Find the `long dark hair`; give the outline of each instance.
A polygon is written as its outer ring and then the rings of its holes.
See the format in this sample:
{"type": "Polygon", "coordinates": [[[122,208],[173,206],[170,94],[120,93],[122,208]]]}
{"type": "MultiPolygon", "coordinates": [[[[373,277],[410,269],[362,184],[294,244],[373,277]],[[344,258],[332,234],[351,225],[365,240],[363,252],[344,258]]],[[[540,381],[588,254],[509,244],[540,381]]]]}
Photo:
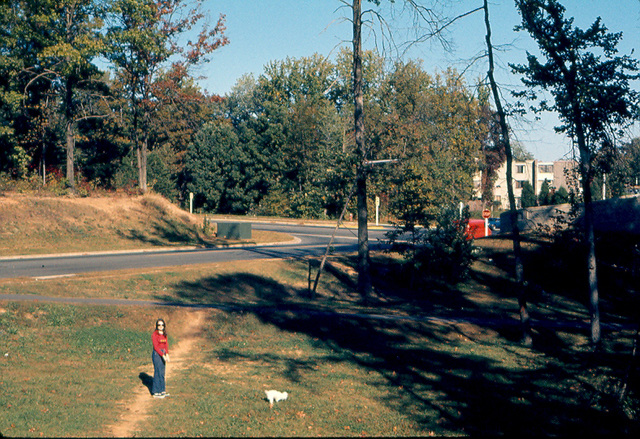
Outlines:
{"type": "Polygon", "coordinates": [[[156,332],[158,329],[158,325],[161,321],[162,322],[164,326],[163,333],[165,337],[168,337],[166,321],[164,319],[160,318],[156,320],[155,328],[156,332]]]}

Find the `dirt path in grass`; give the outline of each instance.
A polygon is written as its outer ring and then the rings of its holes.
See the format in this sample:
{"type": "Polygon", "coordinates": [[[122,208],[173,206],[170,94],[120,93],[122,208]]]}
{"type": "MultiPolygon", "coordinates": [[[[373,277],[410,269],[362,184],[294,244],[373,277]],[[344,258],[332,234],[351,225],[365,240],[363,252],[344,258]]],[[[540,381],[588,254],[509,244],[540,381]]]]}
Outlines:
{"type": "MultiPolygon", "coordinates": [[[[175,347],[169,347],[171,359],[166,368],[166,379],[170,382],[171,377],[179,373],[191,363],[190,359],[195,347],[201,336],[200,332],[205,320],[206,310],[192,311],[187,315],[185,324],[178,333],[180,341],[175,347]]],[[[148,410],[153,403],[161,403],[162,400],[156,400],[151,396],[148,388],[141,381],[135,389],[133,398],[124,402],[123,414],[116,423],[108,428],[114,437],[131,437],[135,433],[138,423],[146,418],[148,410]]],[[[153,376],[153,368],[150,361],[149,365],[150,371],[148,375],[153,376]]],[[[166,389],[171,394],[171,388],[166,389]]]]}

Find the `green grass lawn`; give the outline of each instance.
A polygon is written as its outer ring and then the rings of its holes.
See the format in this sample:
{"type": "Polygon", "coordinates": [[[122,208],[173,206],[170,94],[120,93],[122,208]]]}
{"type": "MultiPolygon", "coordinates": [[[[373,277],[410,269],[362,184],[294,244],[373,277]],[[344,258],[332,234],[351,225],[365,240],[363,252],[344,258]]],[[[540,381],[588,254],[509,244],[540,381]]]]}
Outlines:
{"type": "MultiPolygon", "coordinates": [[[[455,285],[435,281],[409,284],[395,256],[372,254],[372,277],[375,294],[364,303],[357,294],[354,255],[332,256],[313,299],[308,292],[310,273],[316,274],[318,260],[280,260],[205,264],[186,267],[94,273],[40,281],[28,278],[0,280],[0,293],[79,298],[120,298],[206,306],[206,319],[196,346],[168,381],[169,398],[154,401],[135,428],[134,436],[322,436],[605,435],[638,434],[640,414],[640,384],[637,359],[632,356],[637,318],[636,284],[611,271],[607,276],[617,282],[601,282],[603,344],[595,353],[588,341],[586,298],[570,256],[558,256],[558,248],[538,253],[536,243],[527,243],[526,273],[530,282],[528,305],[534,324],[532,349],[519,345],[518,303],[510,273],[512,261],[510,242],[498,239],[477,241],[483,250],[468,280],[455,285]],[[264,396],[267,388],[289,392],[289,399],[270,408],[264,396]],[[607,324],[625,324],[623,331],[607,324]]],[[[189,307],[98,306],[0,300],[0,435],[8,437],[106,437],[152,374],[150,336],[156,318],[165,317],[170,328],[170,344],[175,347],[196,310],[189,307]]],[[[0,255],[142,248],[188,245],[228,245],[203,228],[203,218],[188,214],[156,196],[89,199],[15,196],[0,199],[0,255]]],[[[254,236],[262,242],[287,239],[281,234],[254,236]]]]}
{"type": "MultiPolygon", "coordinates": [[[[374,278],[379,295],[364,307],[353,294],[352,258],[339,256],[323,276],[317,299],[307,298],[308,267],[305,261],[263,261],[248,268],[235,263],[200,266],[185,270],[113,273],[36,282],[23,280],[2,283],[1,293],[26,292],[69,296],[146,298],[233,307],[226,310],[208,309],[201,340],[182,371],[168,380],[169,399],[154,400],[145,420],[138,425],[135,436],[406,436],[622,434],[637,431],[637,373],[629,378],[633,331],[606,332],[602,351],[595,353],[589,348],[586,328],[535,328],[533,350],[519,346],[517,327],[496,325],[491,320],[517,315],[516,301],[503,278],[483,265],[475,265],[474,278],[457,286],[437,285],[412,290],[397,283],[392,272],[374,278]],[[406,318],[366,318],[367,313],[396,317],[427,316],[487,318],[486,323],[436,322],[406,318]],[[270,408],[263,391],[269,388],[289,392],[289,399],[270,408]],[[629,396],[620,403],[615,394],[624,382],[629,383],[629,396]]],[[[0,433],[5,436],[105,436],[141,382],[141,374],[153,374],[150,358],[150,331],[157,316],[164,316],[176,335],[194,311],[186,307],[121,307],[0,302],[0,433]]],[[[581,304],[554,296],[537,298],[531,305],[533,318],[562,321],[586,316],[581,304]]],[[[374,258],[374,268],[380,269],[382,256],[374,258]]]]}
{"type": "Polygon", "coordinates": [[[133,313],[129,308],[77,306],[25,303],[1,303],[0,325],[2,338],[0,365],[0,434],[7,436],[102,436],[104,425],[112,421],[117,409],[116,402],[126,397],[139,380],[133,371],[145,364],[150,356],[147,329],[140,322],[151,321],[156,314],[152,309],[138,309],[133,313]]]}

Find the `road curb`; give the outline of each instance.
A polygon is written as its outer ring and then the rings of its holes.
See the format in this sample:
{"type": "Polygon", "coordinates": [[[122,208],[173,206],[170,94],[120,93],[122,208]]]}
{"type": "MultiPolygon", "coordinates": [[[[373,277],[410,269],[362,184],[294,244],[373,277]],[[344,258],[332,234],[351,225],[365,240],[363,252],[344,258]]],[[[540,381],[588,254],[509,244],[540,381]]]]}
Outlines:
{"type": "Polygon", "coordinates": [[[249,247],[266,247],[271,246],[294,245],[301,243],[301,239],[295,236],[294,239],[289,241],[266,243],[243,243],[204,247],[193,246],[175,247],[167,247],[148,249],[117,250],[109,251],[80,252],[49,254],[31,255],[0,256],[0,261],[22,260],[33,259],[47,259],[61,257],[99,256],[110,255],[156,253],[161,253],[187,251],[214,249],[227,249],[249,247]]]}

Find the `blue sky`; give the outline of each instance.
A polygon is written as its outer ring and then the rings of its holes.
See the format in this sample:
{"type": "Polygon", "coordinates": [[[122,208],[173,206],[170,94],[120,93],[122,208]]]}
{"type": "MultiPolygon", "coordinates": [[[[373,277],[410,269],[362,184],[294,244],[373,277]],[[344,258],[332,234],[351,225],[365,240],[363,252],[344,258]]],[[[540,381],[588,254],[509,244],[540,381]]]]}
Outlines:
{"type": "MultiPolygon", "coordinates": [[[[199,82],[209,93],[227,94],[241,76],[250,73],[257,77],[263,72],[263,67],[271,61],[302,57],[318,53],[331,58],[343,47],[350,47],[351,24],[343,19],[351,14],[340,0],[205,0],[205,8],[213,21],[222,13],[226,15],[227,34],[231,43],[215,52],[210,61],[197,73],[207,77],[199,82]]],[[[471,60],[484,51],[484,18],[482,13],[476,13],[457,22],[446,35],[452,46],[447,51],[437,42],[426,42],[413,46],[403,57],[407,59],[421,59],[426,71],[432,73],[452,67],[464,72],[469,83],[486,74],[486,60],[479,60],[471,64],[471,60]]],[[[575,16],[575,24],[583,28],[588,27],[599,15],[611,32],[623,31],[623,40],[620,46],[621,53],[628,54],[640,44],[640,0],[564,0],[568,16],[575,16]]],[[[527,33],[512,31],[519,19],[513,0],[489,0],[494,44],[502,47],[496,55],[498,66],[497,80],[506,88],[512,89],[519,86],[519,79],[509,73],[507,62],[525,62],[526,50],[536,51],[527,33]]],[[[553,131],[555,117],[548,115],[537,121],[531,116],[523,120],[511,121],[518,140],[539,160],[550,161],[570,156],[571,146],[567,139],[553,131]]],[[[410,15],[401,11],[402,0],[396,0],[395,8],[389,9],[387,0],[382,0],[387,6],[383,12],[393,29],[396,43],[407,40],[413,27],[410,15]]],[[[446,6],[445,12],[448,17],[481,6],[482,0],[439,0],[446,6]]],[[[365,30],[363,34],[365,49],[377,46],[373,32],[365,30]]],[[[391,58],[396,55],[386,49],[383,54],[391,58]]],[[[363,9],[373,6],[364,0],[363,9]]],[[[640,49],[633,55],[640,58],[640,49]]],[[[430,0],[422,0],[422,4],[429,4],[430,0]]],[[[378,48],[381,48],[378,31],[378,48]]]]}

